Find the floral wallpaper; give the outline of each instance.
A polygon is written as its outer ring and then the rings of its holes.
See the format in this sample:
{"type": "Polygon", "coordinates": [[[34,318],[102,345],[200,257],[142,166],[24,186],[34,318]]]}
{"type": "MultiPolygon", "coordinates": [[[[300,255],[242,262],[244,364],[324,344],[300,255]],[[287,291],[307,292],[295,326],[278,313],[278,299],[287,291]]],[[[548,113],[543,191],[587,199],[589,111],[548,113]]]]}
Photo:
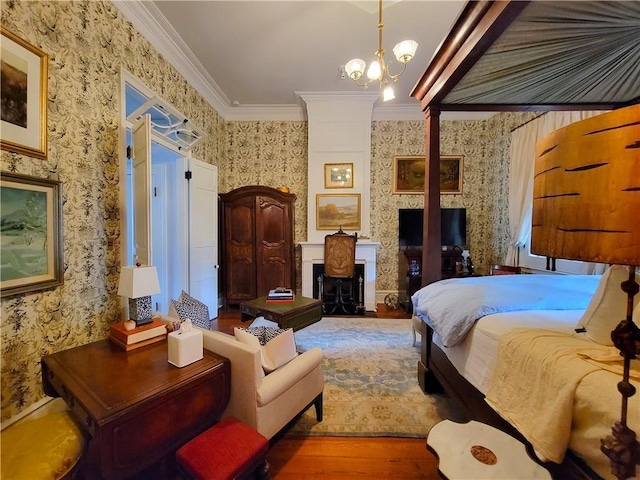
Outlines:
{"type": "MultiPolygon", "coordinates": [[[[219,166],[219,192],[225,192],[242,185],[255,184],[289,187],[296,196],[295,242],[306,240],[307,178],[307,122],[226,122],[203,98],[108,1],[39,1],[1,0],[1,24],[49,55],[48,98],[48,159],[41,160],[4,151],[0,153],[1,170],[42,177],[56,175],[63,184],[64,248],[64,285],[51,290],[2,298],[0,328],[1,352],[0,367],[1,421],[7,420],[43,398],[40,374],[40,359],[44,355],[104,338],[109,324],[119,318],[120,298],[117,294],[120,260],[120,104],[120,71],[124,68],[183,113],[207,135],[194,149],[193,157],[219,166]]],[[[496,114],[490,121],[442,122],[442,154],[464,154],[464,194],[442,196],[442,206],[465,206],[468,210],[470,249],[479,272],[504,255],[508,239],[506,204],[509,129],[523,121],[528,114],[496,114]]],[[[376,290],[381,292],[402,290],[404,283],[404,272],[397,244],[397,210],[401,207],[423,207],[422,195],[391,195],[392,156],[425,154],[424,121],[378,121],[372,123],[371,238],[380,242],[376,290]]]]}
{"type": "Polygon", "coordinates": [[[49,55],[48,88],[48,158],[42,160],[1,151],[1,170],[42,177],[55,173],[63,185],[64,263],[64,285],[56,289],[2,299],[0,332],[1,346],[1,420],[5,421],[43,397],[40,374],[40,359],[43,355],[104,338],[109,323],[119,318],[120,298],[117,294],[120,259],[119,163],[120,89],[120,68],[126,69],[182,112],[206,132],[207,138],[195,147],[194,156],[215,165],[224,159],[225,122],[216,112],[122,15],[114,5],[105,1],[27,1],[3,0],[1,4],[2,25],[49,55]]]}

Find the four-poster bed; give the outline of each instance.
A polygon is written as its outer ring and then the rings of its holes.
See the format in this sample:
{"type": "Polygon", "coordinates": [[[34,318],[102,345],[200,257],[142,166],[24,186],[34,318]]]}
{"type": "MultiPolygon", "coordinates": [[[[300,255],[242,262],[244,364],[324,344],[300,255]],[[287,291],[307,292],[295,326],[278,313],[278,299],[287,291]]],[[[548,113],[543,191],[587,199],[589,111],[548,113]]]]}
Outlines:
{"type": "MultiPolygon", "coordinates": [[[[497,111],[613,110],[640,102],[640,36],[640,2],[606,2],[480,1],[467,4],[411,94],[420,101],[426,120],[426,172],[424,209],[423,266],[423,286],[440,280],[440,260],[439,118],[441,111],[497,111]]],[[[461,400],[474,419],[496,426],[522,439],[521,435],[485,403],[483,394],[461,375],[441,348],[432,343],[433,332],[423,323],[421,355],[418,371],[419,384],[427,393],[442,386],[449,393],[461,400]]],[[[561,466],[548,465],[555,478],[596,478],[593,472],[569,452],[561,466]]]]}

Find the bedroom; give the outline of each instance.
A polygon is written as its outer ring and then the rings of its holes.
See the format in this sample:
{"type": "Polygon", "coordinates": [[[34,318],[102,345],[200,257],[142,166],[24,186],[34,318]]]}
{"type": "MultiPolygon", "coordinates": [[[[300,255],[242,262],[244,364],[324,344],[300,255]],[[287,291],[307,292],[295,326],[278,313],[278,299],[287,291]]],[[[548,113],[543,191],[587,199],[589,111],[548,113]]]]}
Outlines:
{"type": "MultiPolygon", "coordinates": [[[[2,22],[50,52],[49,158],[48,162],[2,153],[2,169],[42,176],[57,168],[65,182],[65,256],[67,265],[64,288],[2,301],[3,389],[2,420],[8,419],[43,398],[39,381],[39,354],[101,339],[106,326],[119,314],[120,298],[116,295],[119,259],[117,249],[110,245],[119,233],[117,183],[118,127],[117,76],[122,62],[145,82],[155,85],[162,94],[212,134],[198,149],[198,155],[216,162],[222,172],[221,192],[244,183],[279,184],[286,182],[293,191],[306,191],[306,178],[300,180],[298,172],[305,166],[306,134],[305,122],[225,122],[124,18],[111,3],[33,5],[3,1],[2,22]],[[252,152],[269,149],[262,140],[271,135],[281,137],[286,146],[282,172],[260,172],[244,159],[253,157],[252,152]],[[248,144],[249,155],[228,145],[231,137],[248,144]],[[178,90],[189,92],[189,101],[176,94],[178,90]],[[75,54],[68,46],[76,45],[75,54]]],[[[532,117],[533,113],[518,114],[498,114],[487,121],[443,122],[443,150],[475,159],[465,172],[466,196],[443,196],[443,205],[474,207],[477,225],[470,224],[476,265],[485,269],[505,254],[508,233],[502,221],[506,212],[504,173],[508,161],[506,132],[532,117]]],[[[410,121],[375,121],[371,129],[376,183],[372,187],[379,201],[371,214],[376,236],[382,240],[377,290],[383,293],[399,290],[395,219],[387,215],[401,207],[422,207],[421,196],[389,196],[391,157],[396,154],[411,154],[424,148],[424,120],[410,121]]],[[[305,239],[305,219],[296,223],[296,240],[305,239]]],[[[306,200],[301,200],[296,210],[306,212],[306,200]]],[[[274,148],[271,153],[281,157],[281,148],[274,148]]]]}
{"type": "MultiPolygon", "coordinates": [[[[197,148],[196,155],[217,162],[221,173],[220,192],[245,184],[288,185],[293,192],[306,190],[307,178],[298,174],[306,165],[306,122],[280,121],[226,122],[183,80],[176,84],[175,91],[161,84],[164,78],[179,78],[179,74],[124,19],[111,3],[70,4],[65,2],[42,5],[31,2],[2,9],[3,23],[50,51],[49,158],[46,162],[2,151],[2,170],[42,176],[57,168],[64,183],[66,204],[64,249],[67,268],[64,287],[37,294],[3,299],[3,419],[11,417],[39,400],[42,394],[39,379],[39,352],[55,350],[100,339],[108,324],[118,316],[120,298],[116,295],[119,263],[117,240],[119,231],[117,178],[118,134],[118,78],[121,50],[127,67],[146,83],[153,84],[183,112],[211,133],[197,148]],[[253,154],[258,151],[282,160],[282,172],[264,171],[253,168],[253,154]],[[33,18],[38,18],[37,25],[52,25],[62,21],[66,28],[43,37],[35,28],[33,18]],[[81,40],[75,40],[76,32],[83,31],[82,20],[88,14],[95,22],[81,40]],[[138,39],[102,47],[105,37],[117,39],[124,36],[138,39]],[[281,147],[262,141],[271,136],[279,137],[285,145],[283,153],[281,147]],[[178,90],[188,90],[192,105],[177,94],[178,90]],[[246,151],[230,145],[232,139],[247,146],[246,151]],[[80,42],[74,52],[64,46],[73,42],[80,42]]],[[[472,199],[477,225],[472,224],[475,260],[480,269],[482,257],[487,268],[505,253],[507,233],[504,225],[493,221],[506,211],[500,180],[507,157],[503,147],[508,140],[503,133],[532,115],[497,115],[486,121],[446,122],[445,142],[451,150],[477,160],[478,165],[467,162],[466,194],[443,196],[443,202],[457,206],[472,199]]],[[[388,215],[402,207],[422,206],[421,195],[390,195],[392,156],[424,149],[424,121],[374,121],[372,127],[372,150],[379,152],[374,159],[374,194],[378,204],[371,212],[374,235],[381,239],[377,285],[380,300],[389,292],[397,292],[404,279],[399,275],[396,219],[388,215]]],[[[298,194],[295,241],[306,238],[306,198],[298,194]]]]}

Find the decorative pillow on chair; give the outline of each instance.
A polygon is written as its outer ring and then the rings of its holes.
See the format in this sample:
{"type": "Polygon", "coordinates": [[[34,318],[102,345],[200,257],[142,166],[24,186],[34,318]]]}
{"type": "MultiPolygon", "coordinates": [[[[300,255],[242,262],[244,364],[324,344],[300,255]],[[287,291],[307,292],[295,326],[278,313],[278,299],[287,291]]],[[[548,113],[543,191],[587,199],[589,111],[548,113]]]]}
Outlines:
{"type": "Polygon", "coordinates": [[[211,321],[208,308],[205,304],[192,297],[184,291],[182,291],[178,301],[172,300],[170,302],[169,316],[172,316],[173,311],[182,322],[186,319],[190,319],[194,325],[204,329],[209,330],[211,321]]]}
{"type": "MultiPolygon", "coordinates": [[[[585,332],[589,338],[597,343],[607,346],[612,346],[611,331],[626,317],[627,295],[621,288],[621,283],[628,279],[629,273],[628,267],[615,265],[608,268],[603,275],[593,296],[583,315],[575,328],[585,332]]],[[[635,307],[633,318],[637,317],[640,303],[640,295],[636,295],[634,302],[635,307]]],[[[636,272],[636,281],[639,282],[640,276],[636,272]]]]}
{"type": "Polygon", "coordinates": [[[267,327],[258,327],[246,329],[235,327],[234,332],[235,339],[242,343],[259,348],[261,353],[261,360],[263,368],[266,374],[270,373],[292,360],[297,356],[297,352],[292,328],[284,330],[267,327]]]}

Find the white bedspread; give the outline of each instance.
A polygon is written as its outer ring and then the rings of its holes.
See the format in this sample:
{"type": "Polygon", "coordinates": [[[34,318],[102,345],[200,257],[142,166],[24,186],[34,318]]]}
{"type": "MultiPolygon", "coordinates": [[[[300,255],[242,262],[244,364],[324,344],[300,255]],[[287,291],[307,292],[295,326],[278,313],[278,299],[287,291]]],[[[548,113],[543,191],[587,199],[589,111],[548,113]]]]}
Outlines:
{"type": "Polygon", "coordinates": [[[600,275],[552,275],[537,274],[533,275],[506,275],[452,279],[444,280],[425,286],[411,297],[415,314],[432,327],[439,336],[445,346],[450,347],[462,341],[468,331],[478,319],[486,315],[502,312],[529,310],[570,310],[586,308],[597,287],[600,275]]]}

